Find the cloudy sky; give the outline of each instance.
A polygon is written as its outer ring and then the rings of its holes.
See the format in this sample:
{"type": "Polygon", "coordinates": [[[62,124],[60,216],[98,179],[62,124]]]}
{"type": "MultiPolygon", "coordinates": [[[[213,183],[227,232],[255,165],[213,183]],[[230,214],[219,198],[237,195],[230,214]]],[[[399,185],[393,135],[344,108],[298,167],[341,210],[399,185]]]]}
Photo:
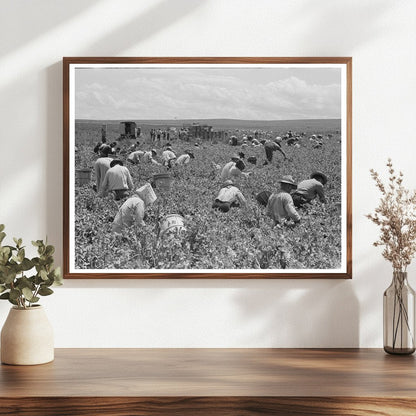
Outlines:
{"type": "Polygon", "coordinates": [[[265,68],[169,68],[76,68],[75,73],[75,118],[104,120],[109,119],[186,119],[227,118],[251,120],[280,120],[326,118],[341,118],[341,69],[335,68],[307,67],[300,68],[269,67],[265,68]]]}

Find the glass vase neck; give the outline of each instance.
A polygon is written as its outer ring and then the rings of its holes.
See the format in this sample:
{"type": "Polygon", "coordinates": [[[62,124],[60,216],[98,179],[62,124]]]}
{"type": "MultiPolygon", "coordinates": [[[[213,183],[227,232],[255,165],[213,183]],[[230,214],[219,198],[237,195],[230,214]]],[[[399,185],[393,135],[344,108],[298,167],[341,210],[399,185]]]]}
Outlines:
{"type": "Polygon", "coordinates": [[[406,280],[407,278],[407,272],[400,271],[396,270],[394,270],[393,273],[393,278],[402,282],[406,280]]]}

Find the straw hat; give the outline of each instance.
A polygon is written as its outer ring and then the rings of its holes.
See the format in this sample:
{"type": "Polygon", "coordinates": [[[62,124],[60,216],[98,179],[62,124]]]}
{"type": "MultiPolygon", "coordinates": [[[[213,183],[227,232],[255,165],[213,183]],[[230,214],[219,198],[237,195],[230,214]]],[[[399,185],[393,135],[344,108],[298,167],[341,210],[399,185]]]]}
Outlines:
{"type": "Polygon", "coordinates": [[[328,179],[326,175],[324,173],[316,171],[311,174],[310,177],[311,178],[315,179],[322,178],[322,182],[324,185],[326,184],[328,179]]]}
{"type": "Polygon", "coordinates": [[[295,187],[298,185],[294,182],[293,177],[289,175],[285,175],[280,179],[276,182],[289,184],[295,187]]]}

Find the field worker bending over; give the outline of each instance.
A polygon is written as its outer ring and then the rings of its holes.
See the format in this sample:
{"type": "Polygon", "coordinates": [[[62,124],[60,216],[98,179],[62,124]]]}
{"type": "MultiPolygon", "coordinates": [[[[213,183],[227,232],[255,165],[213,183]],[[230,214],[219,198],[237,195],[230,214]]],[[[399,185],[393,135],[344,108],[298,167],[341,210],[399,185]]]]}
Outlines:
{"type": "Polygon", "coordinates": [[[138,150],[130,153],[127,158],[127,161],[133,164],[138,164],[140,160],[140,158],[144,155],[144,151],[140,150],[138,150]]]}
{"type": "Polygon", "coordinates": [[[176,156],[171,147],[169,145],[166,150],[162,152],[162,161],[163,165],[167,167],[168,169],[171,168],[176,158],[176,156]]]}
{"type": "Polygon", "coordinates": [[[147,184],[136,191],[133,196],[127,199],[120,207],[113,222],[112,229],[113,232],[121,234],[124,227],[129,227],[136,223],[137,225],[144,226],[144,217],[146,208],[152,205],[156,198],[156,196],[150,184],[147,184]]]}
{"type": "Polygon", "coordinates": [[[243,177],[248,177],[251,173],[244,173],[245,165],[243,161],[237,156],[233,156],[231,161],[226,164],[222,169],[220,178],[222,182],[229,180],[237,181],[243,177]]]}
{"type": "Polygon", "coordinates": [[[188,151],[185,153],[178,157],[175,163],[177,165],[185,165],[189,163],[190,161],[190,159],[194,159],[195,158],[193,153],[189,151],[188,151]]]}
{"type": "Polygon", "coordinates": [[[295,208],[290,192],[297,187],[295,182],[294,182],[292,177],[288,175],[289,176],[283,176],[282,179],[278,180],[280,184],[280,193],[274,193],[269,197],[266,208],[266,215],[273,219],[275,224],[278,224],[282,221],[292,219],[296,223],[300,222],[300,217],[295,208]]]}
{"type": "Polygon", "coordinates": [[[157,153],[155,149],[150,150],[152,151],[140,151],[142,150],[135,151],[129,154],[127,158],[128,161],[133,164],[137,164],[141,161],[145,162],[146,163],[152,163],[157,165],[161,164],[155,160],[154,157],[156,157],[157,153]]]}
{"type": "Polygon", "coordinates": [[[264,142],[264,146],[266,157],[267,160],[264,163],[264,165],[268,165],[267,164],[272,162],[273,157],[273,153],[278,150],[283,156],[286,161],[287,157],[285,153],[281,147],[280,143],[275,142],[275,141],[268,140],[264,142]]]}
{"type": "Polygon", "coordinates": [[[231,180],[224,181],[224,187],[221,189],[212,206],[212,208],[217,209],[225,213],[229,211],[231,207],[240,207],[247,208],[247,203],[245,198],[239,189],[235,186],[231,180]]]}
{"type": "Polygon", "coordinates": [[[105,175],[99,194],[99,196],[106,196],[110,192],[114,192],[115,200],[119,200],[127,196],[128,196],[128,191],[133,189],[133,184],[131,176],[129,170],[123,166],[123,161],[114,159],[110,164],[110,168],[105,175]]]}
{"type": "Polygon", "coordinates": [[[324,193],[324,186],[327,182],[327,176],[320,172],[314,172],[310,175],[310,179],[302,181],[297,185],[297,189],[293,192],[292,196],[294,203],[296,207],[300,207],[305,204],[310,202],[318,196],[322,203],[326,203],[326,199],[324,193]]]}
{"type": "Polygon", "coordinates": [[[99,192],[101,188],[105,175],[108,170],[113,159],[108,156],[111,151],[111,147],[107,145],[103,145],[99,151],[100,157],[95,161],[94,165],[94,169],[96,181],[96,191],[99,192]]]}

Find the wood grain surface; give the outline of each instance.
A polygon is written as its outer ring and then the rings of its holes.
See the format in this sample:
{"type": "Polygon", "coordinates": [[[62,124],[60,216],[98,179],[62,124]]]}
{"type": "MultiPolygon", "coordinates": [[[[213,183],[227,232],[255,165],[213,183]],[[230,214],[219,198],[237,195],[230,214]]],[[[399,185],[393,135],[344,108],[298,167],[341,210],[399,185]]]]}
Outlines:
{"type": "Polygon", "coordinates": [[[416,366],[414,356],[390,356],[378,349],[166,349],[57,349],[55,361],[41,366],[15,366],[1,365],[0,370],[0,414],[33,415],[193,415],[325,415],[416,415],[416,366]]]}

